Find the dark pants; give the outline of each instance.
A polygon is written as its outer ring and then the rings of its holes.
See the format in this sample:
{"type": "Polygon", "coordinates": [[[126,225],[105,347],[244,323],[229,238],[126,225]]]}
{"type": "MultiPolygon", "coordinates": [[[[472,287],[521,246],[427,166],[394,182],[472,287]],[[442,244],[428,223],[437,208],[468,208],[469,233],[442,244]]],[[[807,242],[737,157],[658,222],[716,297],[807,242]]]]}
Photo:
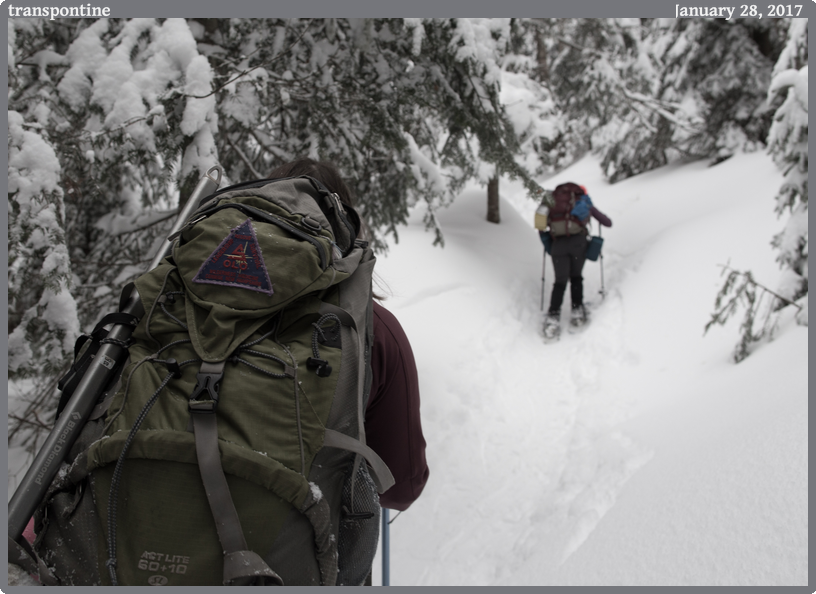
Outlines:
{"type": "Polygon", "coordinates": [[[570,282],[572,308],[578,307],[583,304],[583,284],[582,273],[587,247],[587,240],[584,234],[553,238],[551,253],[555,275],[555,279],[550,302],[549,313],[559,314],[562,305],[567,283],[570,282]]]}

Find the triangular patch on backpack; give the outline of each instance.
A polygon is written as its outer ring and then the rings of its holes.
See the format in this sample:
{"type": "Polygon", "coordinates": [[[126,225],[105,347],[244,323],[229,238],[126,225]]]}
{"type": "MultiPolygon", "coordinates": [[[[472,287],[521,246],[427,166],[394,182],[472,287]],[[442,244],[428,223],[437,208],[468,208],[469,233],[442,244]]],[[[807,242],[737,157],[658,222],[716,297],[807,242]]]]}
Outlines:
{"type": "Polygon", "coordinates": [[[251,218],[247,218],[244,222],[231,230],[227,236],[203,264],[194,278],[193,282],[204,284],[211,284],[248,289],[269,295],[274,293],[271,281],[265,265],[254,229],[251,224],[251,218]]]}

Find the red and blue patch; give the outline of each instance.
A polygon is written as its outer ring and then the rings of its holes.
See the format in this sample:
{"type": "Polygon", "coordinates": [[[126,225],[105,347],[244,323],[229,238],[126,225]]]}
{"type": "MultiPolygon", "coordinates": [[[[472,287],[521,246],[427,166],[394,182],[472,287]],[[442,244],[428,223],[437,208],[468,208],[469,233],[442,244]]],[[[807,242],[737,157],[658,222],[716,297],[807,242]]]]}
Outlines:
{"type": "Polygon", "coordinates": [[[271,296],[274,292],[250,218],[231,230],[227,236],[203,264],[194,278],[192,282],[243,288],[263,293],[271,296]]]}

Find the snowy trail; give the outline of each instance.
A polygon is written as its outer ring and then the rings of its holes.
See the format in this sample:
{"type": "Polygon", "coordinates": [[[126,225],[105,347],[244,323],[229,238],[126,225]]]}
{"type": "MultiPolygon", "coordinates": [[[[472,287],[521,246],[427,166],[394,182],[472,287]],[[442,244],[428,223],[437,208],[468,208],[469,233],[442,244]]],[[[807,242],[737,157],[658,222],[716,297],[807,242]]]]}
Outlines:
{"type": "MultiPolygon", "coordinates": [[[[540,340],[542,247],[532,226],[534,205],[518,185],[502,185],[502,224],[486,223],[484,190],[467,189],[450,208],[437,213],[447,242],[444,249],[434,248],[422,224],[422,211],[415,211],[398,244],[376,266],[393,295],[384,304],[398,315],[412,342],[420,371],[423,417],[431,476],[424,495],[392,526],[392,585],[482,585],[583,583],[571,559],[589,541],[625,491],[628,483],[657,455],[656,442],[624,427],[626,422],[642,412],[709,388],[704,374],[725,366],[737,334],[720,332],[703,339],[702,330],[722,281],[716,264],[732,258],[735,268],[750,268],[773,284],[778,272],[768,246],[770,224],[760,226],[760,242],[746,234],[757,228],[755,221],[772,221],[772,198],[781,180],[765,154],[741,155],[712,169],[700,163],[669,167],[611,186],[602,180],[596,162],[588,158],[547,183],[547,187],[578,178],[594,192],[597,206],[616,222],[604,234],[604,298],[601,303],[599,264],[588,262],[584,270],[586,299],[591,303],[591,324],[580,334],[563,333],[559,343],[547,345],[540,340]]],[[[554,272],[548,261],[546,295],[548,301],[554,272]]]]}
{"type": "MultiPolygon", "coordinates": [[[[613,502],[617,491],[645,457],[623,437],[607,436],[606,427],[616,420],[614,398],[599,388],[604,367],[619,365],[624,353],[620,340],[622,322],[620,294],[612,290],[586,330],[573,336],[565,331],[559,344],[542,343],[540,302],[542,246],[530,225],[505,202],[500,226],[484,222],[482,191],[468,191],[439,216],[447,244],[443,250],[431,247],[418,224],[420,211],[403,236],[410,249],[395,248],[377,267],[395,295],[384,304],[392,308],[409,331],[421,373],[422,404],[432,477],[424,495],[409,511],[427,530],[405,530],[398,520],[392,527],[395,583],[429,584],[462,584],[462,574],[471,585],[505,583],[522,562],[541,551],[542,535],[555,529],[570,536],[550,558],[555,564],[578,548],[613,502]],[[400,269],[413,272],[417,262],[437,262],[423,270],[425,287],[415,293],[401,281],[400,269]]],[[[597,295],[600,287],[597,264],[586,265],[587,295],[597,295]]],[[[548,262],[547,299],[554,273],[548,262]]]]}

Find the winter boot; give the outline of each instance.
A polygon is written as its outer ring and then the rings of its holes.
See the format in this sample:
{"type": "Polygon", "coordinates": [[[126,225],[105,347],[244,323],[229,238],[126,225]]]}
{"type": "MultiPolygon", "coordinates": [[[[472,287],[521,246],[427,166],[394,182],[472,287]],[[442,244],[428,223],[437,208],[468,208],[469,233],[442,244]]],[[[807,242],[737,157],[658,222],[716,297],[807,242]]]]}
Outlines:
{"type": "Polygon", "coordinates": [[[556,341],[560,336],[560,314],[557,312],[549,312],[545,317],[543,327],[543,334],[546,341],[556,341]]]}

